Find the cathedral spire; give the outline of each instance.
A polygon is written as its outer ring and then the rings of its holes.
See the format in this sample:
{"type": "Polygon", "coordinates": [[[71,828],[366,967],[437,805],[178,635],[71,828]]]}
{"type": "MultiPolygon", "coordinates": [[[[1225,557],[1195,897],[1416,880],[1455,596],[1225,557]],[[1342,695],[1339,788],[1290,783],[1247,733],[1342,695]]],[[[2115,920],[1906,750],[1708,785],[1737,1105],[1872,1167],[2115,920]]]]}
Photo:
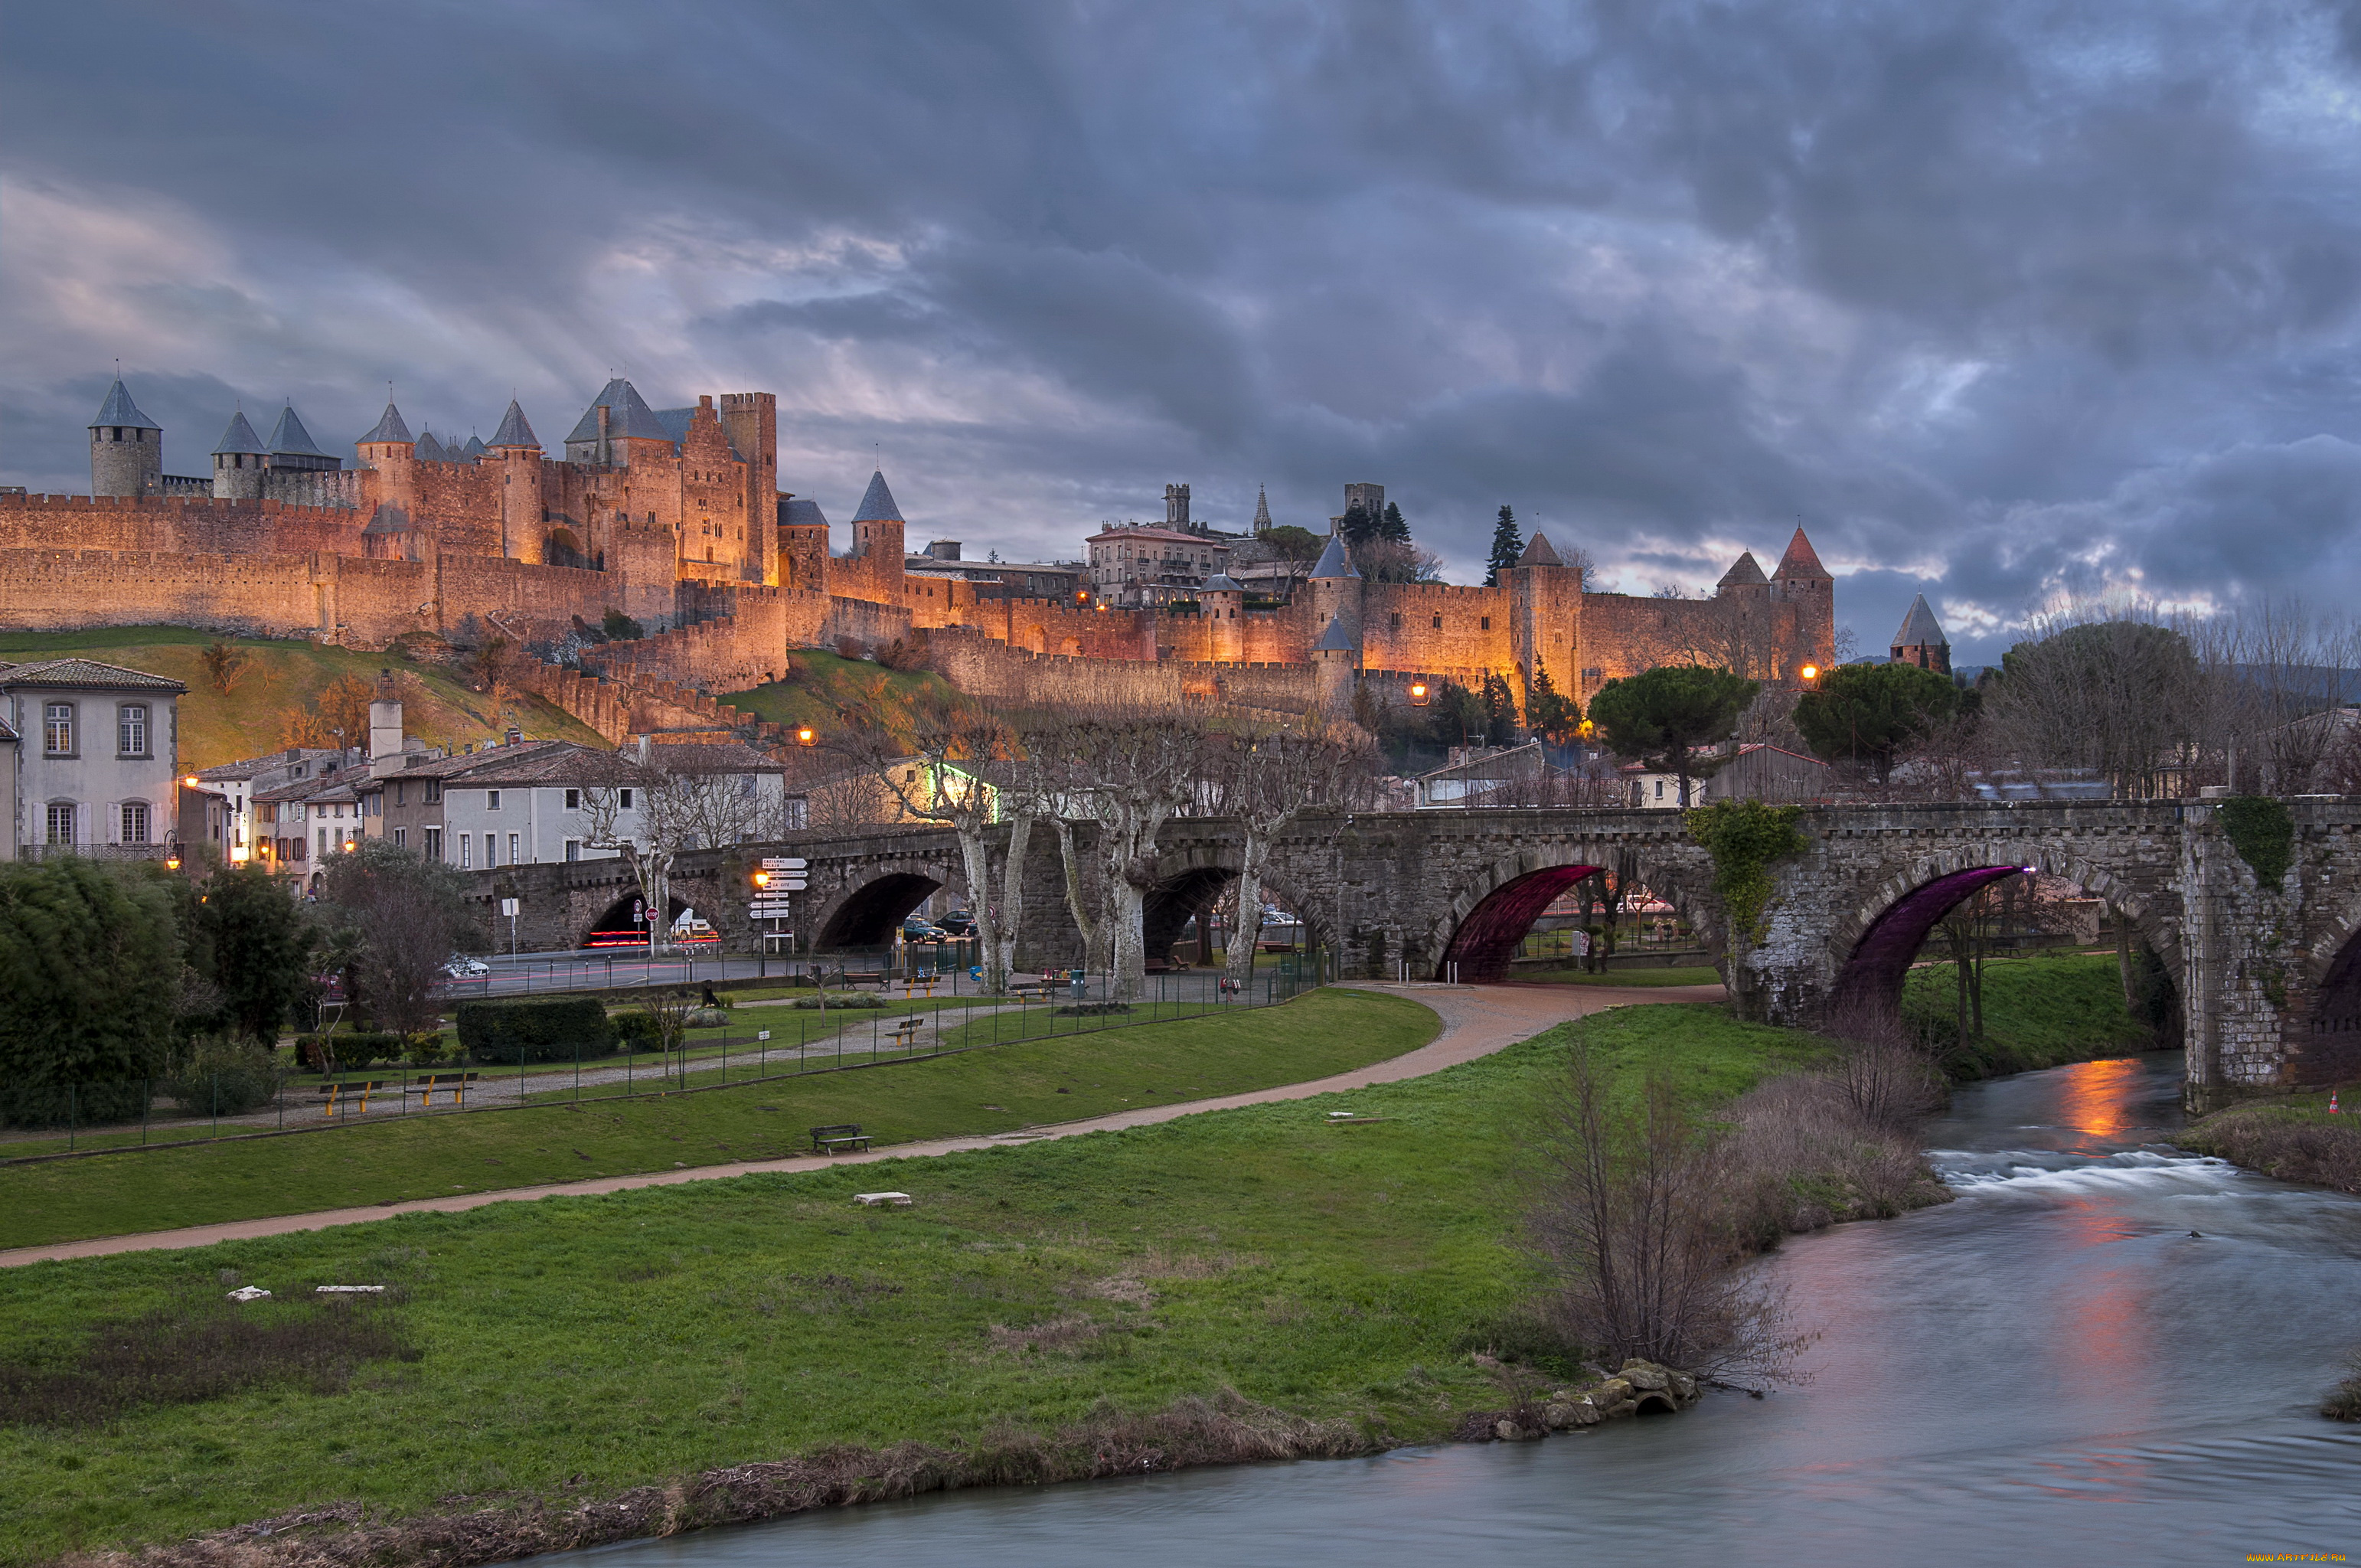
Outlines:
{"type": "Polygon", "coordinates": [[[1252,523],[1252,532],[1257,534],[1267,533],[1273,525],[1268,504],[1267,492],[1264,488],[1258,485],[1257,503],[1252,523]]]}

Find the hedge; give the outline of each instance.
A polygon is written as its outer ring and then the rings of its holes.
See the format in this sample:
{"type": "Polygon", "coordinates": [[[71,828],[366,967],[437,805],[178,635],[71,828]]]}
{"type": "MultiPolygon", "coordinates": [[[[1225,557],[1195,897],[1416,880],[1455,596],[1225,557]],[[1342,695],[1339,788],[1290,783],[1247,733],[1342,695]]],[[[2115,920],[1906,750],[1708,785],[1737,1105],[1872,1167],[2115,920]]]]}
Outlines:
{"type": "Polygon", "coordinates": [[[463,1050],[479,1063],[510,1064],[558,1061],[609,1054],[616,1047],[615,1030],[602,1004],[594,997],[570,996],[475,1001],[460,1003],[456,1014],[458,1038],[463,1050]]]}

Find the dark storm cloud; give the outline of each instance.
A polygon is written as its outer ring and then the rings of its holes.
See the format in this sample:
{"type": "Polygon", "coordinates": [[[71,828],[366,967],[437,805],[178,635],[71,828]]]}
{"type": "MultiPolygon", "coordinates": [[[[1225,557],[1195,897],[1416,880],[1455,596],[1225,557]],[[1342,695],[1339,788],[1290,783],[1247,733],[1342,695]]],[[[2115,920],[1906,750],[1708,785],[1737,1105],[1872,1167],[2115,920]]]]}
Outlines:
{"type": "Polygon", "coordinates": [[[1876,649],[1918,590],[1955,621],[1965,659],[1990,655],[2026,611],[2059,592],[2116,590],[2192,603],[2298,588],[2330,600],[2361,590],[2354,313],[2361,294],[2355,124],[2361,5],[1967,4],[1309,4],[1147,8],[1039,4],[300,6],[276,0],[102,4],[19,11],[0,69],[0,466],[13,482],[80,485],[81,425],[118,353],[181,472],[195,472],[231,408],[294,400],[324,441],[365,428],[392,378],[413,422],[456,432],[494,418],[512,386],[553,440],[608,371],[627,369],[659,404],[744,385],[781,390],[787,486],[849,510],[875,442],[921,529],[1019,554],[1069,554],[1101,518],[1152,515],[1166,479],[1191,480],[1202,513],[1242,522],[1263,482],[1281,520],[1318,524],[1348,478],[1381,480],[1465,580],[1504,500],[1631,588],[1711,583],[1741,546],[1772,563],[1799,519],[1840,573],[1839,612],[1876,649]]]}

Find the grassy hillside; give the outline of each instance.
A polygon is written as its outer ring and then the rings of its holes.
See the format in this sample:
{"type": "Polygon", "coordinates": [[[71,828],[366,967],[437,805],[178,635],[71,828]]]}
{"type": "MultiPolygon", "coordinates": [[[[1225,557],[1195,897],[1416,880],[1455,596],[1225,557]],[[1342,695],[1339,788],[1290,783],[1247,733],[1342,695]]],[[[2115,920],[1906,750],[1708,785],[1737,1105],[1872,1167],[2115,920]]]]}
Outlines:
{"type": "Polygon", "coordinates": [[[278,749],[286,714],[313,707],[326,685],[346,673],[372,681],[383,668],[404,674],[404,729],[432,747],[455,748],[496,738],[507,722],[515,722],[529,739],[561,739],[602,745],[596,731],[538,698],[519,694],[505,714],[497,713],[489,695],[470,691],[449,671],[404,661],[394,653],[369,653],[317,645],[305,641],[230,638],[191,628],[149,626],[60,632],[0,631],[0,661],[21,662],[78,654],[178,679],[191,688],[179,706],[179,761],[183,769],[201,769],[278,749]],[[253,653],[253,663],[227,696],[209,685],[200,657],[204,646],[225,640],[253,653]]]}
{"type": "Polygon", "coordinates": [[[795,649],[788,678],[742,692],[719,695],[719,699],[765,720],[791,728],[807,723],[825,730],[836,723],[840,709],[848,705],[873,703],[890,715],[905,711],[919,696],[957,697],[957,690],[945,678],[930,672],[896,672],[862,660],[850,659],[817,649],[795,649]]]}

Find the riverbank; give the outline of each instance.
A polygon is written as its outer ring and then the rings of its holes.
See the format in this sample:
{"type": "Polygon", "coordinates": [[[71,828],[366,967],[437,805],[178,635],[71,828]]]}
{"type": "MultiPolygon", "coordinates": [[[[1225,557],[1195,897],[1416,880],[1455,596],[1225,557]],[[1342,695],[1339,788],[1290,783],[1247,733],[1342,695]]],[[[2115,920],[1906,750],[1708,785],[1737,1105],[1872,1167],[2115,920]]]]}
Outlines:
{"type": "Polygon", "coordinates": [[[2361,1195],[2361,1114],[2349,1103],[2331,1115],[2326,1093],[2316,1092],[2231,1106],[2200,1119],[2175,1136],[2174,1143],[2279,1179],[2361,1195]]]}
{"type": "Polygon", "coordinates": [[[1923,962],[1910,970],[1905,983],[1902,1017],[1914,1035],[1936,1050],[1947,1076],[1956,1084],[2155,1049],[2153,1031],[2134,1016],[2125,1002],[2117,960],[2113,955],[2059,952],[1986,960],[1982,977],[1982,1035],[1959,1027],[1957,968],[1950,962],[1923,962]]]}
{"type": "MultiPolygon", "coordinates": [[[[1498,1352],[1558,1377],[1512,1310],[1532,1279],[1508,1240],[1516,1209],[1515,1157],[1542,1083],[1563,1067],[1555,1032],[1430,1077],[1027,1146],[437,1213],[203,1248],[32,1265],[0,1277],[0,1388],[62,1376],[104,1380],[103,1348],[135,1324],[212,1313],[233,1281],[273,1290],[234,1320],[263,1326],[306,1312],[317,1284],[386,1284],[386,1297],[359,1304],[394,1349],[340,1367],[258,1364],[181,1403],[128,1405],[87,1426],[26,1430],[0,1460],[0,1559],[11,1563],[229,1531],[251,1562],[346,1561],[379,1543],[452,1564],[697,1523],[727,1491],[729,1518],[953,1485],[1432,1442],[1512,1400],[1477,1353],[1498,1352]],[[906,1190],[908,1209],[857,1207],[855,1192],[906,1190]]],[[[1709,1007],[1645,1006],[1596,1019],[1593,1047],[1624,1086],[1662,1069],[1700,1107],[1728,1102],[1767,1073],[1810,1063],[1825,1049],[1809,1036],[1730,1022],[1709,1007]]]]}

